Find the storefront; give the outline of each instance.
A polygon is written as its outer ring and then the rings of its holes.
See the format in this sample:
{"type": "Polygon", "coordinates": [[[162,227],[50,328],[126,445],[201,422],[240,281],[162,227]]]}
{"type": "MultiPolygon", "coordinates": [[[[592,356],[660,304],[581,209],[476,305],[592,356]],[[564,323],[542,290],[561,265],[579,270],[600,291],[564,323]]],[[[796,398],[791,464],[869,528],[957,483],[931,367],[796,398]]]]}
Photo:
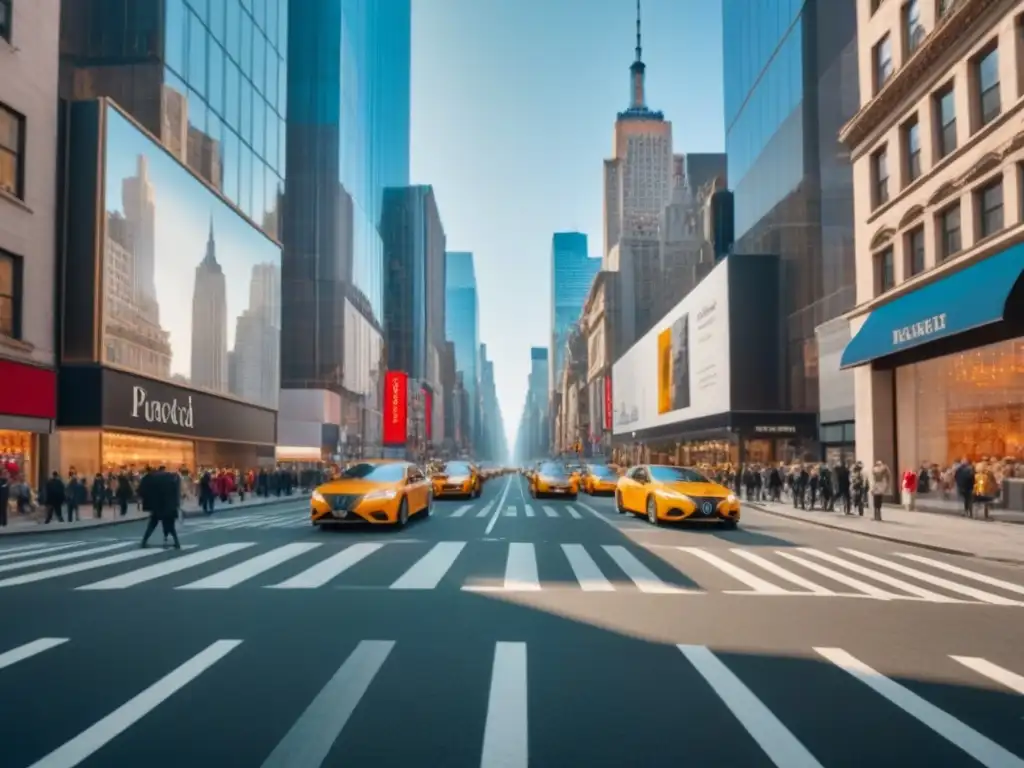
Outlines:
{"type": "Polygon", "coordinates": [[[245,469],[275,465],[276,411],[100,366],[65,366],[60,369],[58,421],[59,469],[64,476],[73,466],[79,474],[88,476],[127,467],[139,470],[147,466],[186,467],[192,474],[199,468],[227,467],[245,469]]]}
{"type": "Polygon", "coordinates": [[[856,434],[858,458],[865,461],[879,459],[900,470],[935,465],[942,469],[965,457],[973,461],[989,459],[1005,463],[1024,461],[1024,244],[1016,245],[874,309],[862,322],[843,354],[842,367],[855,369],[857,404],[856,434]]]}
{"type": "Polygon", "coordinates": [[[777,258],[764,255],[731,255],[720,263],[674,308],[614,364],[611,398],[615,459],[689,465],[759,464],[818,459],[817,437],[818,413],[786,411],[787,395],[779,301],[780,266],[777,258]]]}
{"type": "Polygon", "coordinates": [[[37,487],[46,468],[47,441],[43,437],[51,432],[56,414],[56,376],[54,370],[0,358],[0,469],[37,487]]]}

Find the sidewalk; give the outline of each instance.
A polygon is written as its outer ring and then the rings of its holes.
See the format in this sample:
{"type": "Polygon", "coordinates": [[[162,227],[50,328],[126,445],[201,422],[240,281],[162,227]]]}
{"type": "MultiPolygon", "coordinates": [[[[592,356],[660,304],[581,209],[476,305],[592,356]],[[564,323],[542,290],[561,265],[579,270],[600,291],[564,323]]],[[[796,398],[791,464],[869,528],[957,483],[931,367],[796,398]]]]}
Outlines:
{"type": "MultiPolygon", "coordinates": [[[[82,518],[72,523],[53,521],[48,525],[44,525],[45,509],[39,509],[29,515],[23,516],[12,514],[8,516],[8,526],[0,528],[0,537],[23,534],[50,533],[72,530],[82,530],[113,526],[138,521],[148,518],[148,513],[138,510],[135,504],[131,504],[126,515],[121,516],[117,507],[104,507],[101,518],[94,518],[92,506],[80,507],[82,518]]],[[[309,494],[299,493],[288,496],[273,496],[266,498],[249,495],[244,502],[235,501],[231,504],[223,504],[218,500],[213,514],[243,509],[257,508],[290,502],[303,502],[309,499],[309,494]]],[[[183,505],[185,517],[190,518],[203,516],[196,501],[189,501],[183,505]]]]}
{"type": "Polygon", "coordinates": [[[1005,522],[965,518],[948,514],[907,511],[895,505],[887,504],[882,511],[883,522],[873,521],[871,509],[865,509],[865,516],[847,516],[840,512],[807,511],[793,508],[790,502],[744,502],[744,504],[765,513],[832,529],[944,553],[974,557],[1024,565],[1024,525],[1005,522]]]}

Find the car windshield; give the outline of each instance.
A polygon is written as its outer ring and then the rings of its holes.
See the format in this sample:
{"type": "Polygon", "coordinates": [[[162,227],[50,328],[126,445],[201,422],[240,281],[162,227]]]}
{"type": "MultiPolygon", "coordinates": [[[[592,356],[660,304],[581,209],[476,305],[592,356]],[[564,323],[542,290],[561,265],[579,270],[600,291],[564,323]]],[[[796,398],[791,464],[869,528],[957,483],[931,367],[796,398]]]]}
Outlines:
{"type": "Polygon", "coordinates": [[[707,478],[695,470],[689,468],[677,467],[673,467],[651,466],[649,470],[654,481],[668,483],[704,483],[709,482],[707,478]]]}
{"type": "Polygon", "coordinates": [[[595,477],[604,479],[605,478],[609,478],[616,477],[616,474],[613,470],[606,466],[600,465],[588,465],[588,472],[595,477]]]}
{"type": "Polygon", "coordinates": [[[404,464],[380,464],[358,463],[349,467],[340,475],[340,479],[360,479],[378,482],[396,482],[404,479],[406,470],[404,464]]]}
{"type": "Polygon", "coordinates": [[[464,462],[447,462],[442,469],[443,473],[456,476],[461,475],[469,475],[471,471],[469,463],[464,462]]]}
{"type": "Polygon", "coordinates": [[[565,466],[561,464],[553,462],[548,462],[541,465],[539,469],[539,473],[546,476],[557,477],[563,477],[567,474],[565,466]]]}

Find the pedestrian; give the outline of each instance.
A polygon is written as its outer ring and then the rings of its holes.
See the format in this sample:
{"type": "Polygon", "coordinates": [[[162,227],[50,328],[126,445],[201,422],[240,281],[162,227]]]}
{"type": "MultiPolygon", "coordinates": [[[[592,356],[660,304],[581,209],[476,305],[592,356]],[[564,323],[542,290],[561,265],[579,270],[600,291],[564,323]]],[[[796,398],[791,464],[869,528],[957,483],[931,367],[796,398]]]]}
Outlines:
{"type": "Polygon", "coordinates": [[[49,524],[55,514],[59,523],[63,521],[62,509],[65,501],[65,485],[58,472],[54,471],[51,477],[46,483],[44,488],[47,511],[44,524],[49,524]]]}
{"type": "Polygon", "coordinates": [[[874,520],[878,521],[882,521],[882,509],[884,497],[891,492],[891,474],[890,470],[886,464],[880,460],[877,460],[872,470],[871,485],[871,491],[873,503],[874,520]]]}
{"type": "Polygon", "coordinates": [[[9,481],[7,470],[0,466],[0,528],[8,526],[8,507],[10,496],[11,485],[9,481]]]}
{"type": "Polygon", "coordinates": [[[149,512],[150,516],[140,547],[146,549],[150,537],[155,530],[158,523],[162,524],[166,547],[168,537],[173,538],[174,549],[181,549],[180,542],[175,527],[179,503],[177,483],[162,464],[155,472],[147,471],[141,480],[139,486],[139,497],[143,509],[149,512]]]}
{"type": "Polygon", "coordinates": [[[94,518],[98,519],[102,517],[102,511],[107,495],[107,490],[104,478],[102,474],[98,472],[95,474],[91,489],[91,494],[92,504],[94,511],[94,518]]]}

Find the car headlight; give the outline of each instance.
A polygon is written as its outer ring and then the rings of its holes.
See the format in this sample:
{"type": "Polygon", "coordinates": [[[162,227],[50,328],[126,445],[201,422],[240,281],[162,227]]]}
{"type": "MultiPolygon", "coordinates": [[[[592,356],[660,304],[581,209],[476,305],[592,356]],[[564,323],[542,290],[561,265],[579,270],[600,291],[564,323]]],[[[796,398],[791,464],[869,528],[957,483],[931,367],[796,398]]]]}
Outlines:
{"type": "Polygon", "coordinates": [[[315,490],[311,493],[311,500],[315,502],[322,503],[327,503],[325,498],[319,491],[315,490]]]}
{"type": "Polygon", "coordinates": [[[692,499],[688,496],[684,494],[678,492],[672,491],[663,491],[662,495],[670,499],[689,502],[694,503],[692,499]]]}
{"type": "Polygon", "coordinates": [[[737,496],[733,494],[729,494],[726,498],[727,503],[732,504],[737,503],[739,500],[737,496]]]}
{"type": "Polygon", "coordinates": [[[386,500],[393,499],[398,495],[398,491],[394,489],[383,489],[367,493],[364,497],[365,500],[386,500]]]}

